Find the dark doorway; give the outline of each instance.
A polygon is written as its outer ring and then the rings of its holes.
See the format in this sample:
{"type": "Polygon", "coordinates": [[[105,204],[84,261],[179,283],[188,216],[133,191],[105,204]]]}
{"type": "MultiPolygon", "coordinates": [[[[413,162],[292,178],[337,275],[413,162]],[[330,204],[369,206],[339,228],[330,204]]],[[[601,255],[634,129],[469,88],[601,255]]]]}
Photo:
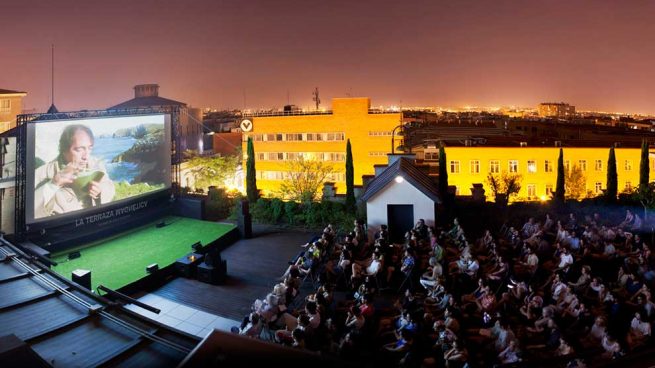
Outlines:
{"type": "Polygon", "coordinates": [[[387,205],[387,216],[390,240],[395,243],[403,243],[405,232],[411,230],[414,224],[413,211],[413,205],[387,205]]]}

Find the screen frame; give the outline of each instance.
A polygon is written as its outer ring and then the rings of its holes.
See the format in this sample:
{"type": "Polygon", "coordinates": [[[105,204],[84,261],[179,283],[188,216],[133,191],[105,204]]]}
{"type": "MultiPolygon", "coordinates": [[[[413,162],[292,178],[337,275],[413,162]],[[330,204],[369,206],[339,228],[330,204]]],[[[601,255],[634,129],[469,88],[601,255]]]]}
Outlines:
{"type": "Polygon", "coordinates": [[[109,208],[124,205],[150,197],[159,196],[166,192],[171,192],[173,184],[172,168],[174,164],[169,153],[164,158],[167,164],[165,187],[157,190],[111,202],[95,207],[71,212],[54,216],[48,216],[35,219],[35,198],[34,194],[35,186],[35,152],[37,124],[43,124],[69,122],[73,124],[83,121],[102,120],[110,121],[117,118],[134,118],[160,116],[164,118],[165,152],[172,152],[172,119],[170,113],[151,112],[142,114],[127,114],[103,116],[92,116],[68,117],[57,119],[31,120],[26,125],[26,146],[25,169],[26,175],[25,182],[26,186],[25,207],[25,224],[40,227],[47,223],[61,223],[105,211],[109,208]]]}

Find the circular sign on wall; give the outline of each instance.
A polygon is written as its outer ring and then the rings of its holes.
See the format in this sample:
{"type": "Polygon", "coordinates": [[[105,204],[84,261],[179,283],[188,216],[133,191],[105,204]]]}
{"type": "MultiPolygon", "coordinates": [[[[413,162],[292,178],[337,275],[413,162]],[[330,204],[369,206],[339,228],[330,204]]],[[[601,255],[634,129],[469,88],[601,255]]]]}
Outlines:
{"type": "Polygon", "coordinates": [[[253,122],[247,119],[245,119],[241,121],[240,125],[240,129],[244,132],[249,132],[252,130],[253,126],[253,122]]]}

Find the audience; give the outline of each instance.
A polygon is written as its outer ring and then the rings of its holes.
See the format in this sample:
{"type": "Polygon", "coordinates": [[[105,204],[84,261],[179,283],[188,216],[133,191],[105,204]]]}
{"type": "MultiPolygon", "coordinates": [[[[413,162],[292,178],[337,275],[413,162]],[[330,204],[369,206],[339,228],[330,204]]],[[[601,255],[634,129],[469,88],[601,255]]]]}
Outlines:
{"type": "Polygon", "coordinates": [[[625,219],[615,226],[598,214],[577,217],[574,212],[559,220],[553,215],[529,217],[522,226],[504,227],[495,237],[493,231],[485,230],[480,238],[471,242],[458,218],[448,230],[434,229],[420,219],[400,244],[390,242],[387,225],[380,226],[370,242],[363,221],[355,221],[353,231],[341,237],[331,224],[324,229],[320,241],[311,243],[286,272],[282,280],[266,298],[253,304],[253,311],[234,332],[354,360],[364,356],[383,366],[465,367],[469,364],[486,366],[535,362],[544,359],[563,359],[572,366],[582,366],[584,359],[614,359],[650,343],[652,323],[655,319],[655,308],[650,289],[655,278],[655,258],[650,251],[650,245],[638,234],[630,233],[642,227],[641,218],[627,210],[625,219]],[[304,300],[299,295],[313,273],[319,284],[311,283],[312,293],[304,300]],[[393,307],[383,305],[395,292],[399,298],[393,307]]]}

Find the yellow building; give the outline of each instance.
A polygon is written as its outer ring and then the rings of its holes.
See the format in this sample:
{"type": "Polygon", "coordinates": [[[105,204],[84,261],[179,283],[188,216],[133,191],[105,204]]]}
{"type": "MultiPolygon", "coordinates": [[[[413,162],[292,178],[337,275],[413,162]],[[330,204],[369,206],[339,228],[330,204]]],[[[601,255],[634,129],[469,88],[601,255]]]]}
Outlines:
{"type": "Polygon", "coordinates": [[[24,92],[10,90],[0,89],[0,133],[1,133],[16,127],[16,116],[22,113],[22,99],[28,94],[24,92]]]}
{"type": "MultiPolygon", "coordinates": [[[[387,155],[391,150],[393,129],[401,123],[401,113],[387,113],[370,110],[370,98],[335,98],[332,102],[332,110],[327,112],[313,112],[309,113],[297,112],[247,116],[241,124],[243,136],[244,168],[247,149],[246,144],[248,137],[252,137],[256,156],[257,186],[265,196],[275,195],[289,170],[287,162],[300,157],[325,161],[332,165],[334,173],[330,179],[336,184],[337,193],[342,194],[346,192],[345,176],[346,141],[350,139],[353,153],[355,185],[362,185],[362,175],[374,175],[374,165],[387,164],[387,155]]],[[[398,145],[401,138],[397,136],[395,144],[398,145]]]]}
{"type": "MultiPolygon", "coordinates": [[[[539,200],[549,199],[556,188],[557,168],[559,153],[559,147],[484,147],[478,146],[446,147],[446,153],[448,168],[448,184],[457,187],[457,195],[472,195],[470,190],[475,182],[484,184],[485,194],[488,200],[493,200],[493,194],[487,182],[488,173],[517,173],[521,175],[521,189],[515,200],[539,200]]],[[[565,170],[576,165],[582,170],[586,183],[586,191],[592,196],[600,195],[606,187],[609,148],[570,148],[563,148],[565,170]]],[[[629,191],[639,185],[640,148],[615,148],[619,192],[629,191]]],[[[428,162],[438,160],[438,149],[426,149],[417,154],[417,158],[428,162]]],[[[651,157],[650,162],[651,173],[650,178],[654,178],[655,161],[651,157]]]]}

